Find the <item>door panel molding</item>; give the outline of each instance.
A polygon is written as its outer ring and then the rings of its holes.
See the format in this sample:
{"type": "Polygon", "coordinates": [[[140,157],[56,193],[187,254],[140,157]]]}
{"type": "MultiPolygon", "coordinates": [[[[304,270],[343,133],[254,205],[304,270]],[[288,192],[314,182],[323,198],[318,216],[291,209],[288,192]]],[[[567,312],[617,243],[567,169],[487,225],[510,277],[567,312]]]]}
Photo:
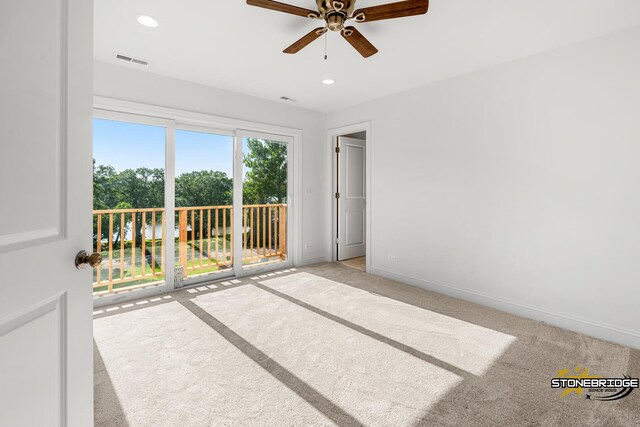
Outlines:
{"type": "Polygon", "coordinates": [[[358,235],[364,237],[366,229],[365,226],[365,215],[363,211],[351,211],[347,210],[345,213],[345,241],[343,242],[346,247],[352,246],[356,246],[361,245],[366,242],[361,241],[364,239],[351,240],[352,233],[352,229],[355,228],[358,235]]]}
{"type": "MultiPolygon", "coordinates": [[[[57,159],[55,163],[57,179],[54,190],[57,208],[53,210],[47,210],[48,215],[56,215],[51,221],[45,224],[42,220],[34,227],[15,233],[0,233],[0,253],[60,240],[66,238],[67,220],[66,214],[67,196],[67,185],[66,160],[68,134],[67,129],[68,51],[68,0],[50,0],[55,4],[51,7],[57,11],[57,16],[46,21],[50,25],[55,25],[58,36],[55,40],[54,54],[58,53],[49,61],[57,63],[49,68],[48,63],[43,65],[42,69],[48,74],[57,72],[57,87],[55,91],[56,98],[53,102],[49,100],[52,94],[46,93],[38,94],[37,99],[29,99],[31,103],[39,101],[55,103],[55,107],[51,113],[55,118],[56,135],[55,148],[55,155],[57,159]]],[[[17,82],[13,79],[7,79],[3,77],[9,91],[9,98],[29,93],[29,78],[33,79],[36,75],[26,76],[23,82],[17,82]],[[26,84],[28,90],[23,90],[26,84]]],[[[11,206],[12,194],[15,199],[24,199],[30,196],[26,192],[12,189],[7,194],[3,194],[3,202],[11,206]]],[[[7,138],[20,134],[18,128],[24,123],[2,123],[1,129],[7,129],[7,138]]],[[[15,44],[18,50],[4,53],[13,61],[20,61],[21,44],[15,44]]],[[[8,16],[9,21],[23,21],[13,16],[11,10],[3,11],[3,15],[8,16]]],[[[0,109],[1,121],[7,120],[7,115],[0,109]]],[[[8,39],[11,40],[12,26],[8,25],[8,39]]],[[[33,199],[34,203],[34,209],[38,209],[37,201],[33,199]]],[[[31,19],[35,16],[31,13],[27,18],[31,19]]],[[[26,55],[33,55],[33,52],[27,52],[26,55]]],[[[2,156],[10,159],[14,156],[2,156]]],[[[31,185],[39,185],[37,181],[31,185]]]]}
{"type": "MultiPolygon", "coordinates": [[[[361,182],[357,182],[355,186],[353,183],[352,174],[346,174],[344,178],[345,180],[345,198],[359,198],[366,197],[365,175],[367,171],[363,171],[363,175],[361,178],[361,182]]],[[[364,162],[365,154],[365,147],[363,147],[345,143],[343,148],[345,153],[345,163],[350,164],[350,155],[356,155],[356,151],[364,162]]]]}
{"type": "MultiPolygon", "coordinates": [[[[59,227],[39,229],[17,233],[0,235],[0,252],[10,251],[15,249],[19,249],[48,242],[52,242],[63,238],[62,228],[59,227]]],[[[59,215],[63,215],[60,211],[59,215]]]]}
{"type": "MultiPolygon", "coordinates": [[[[66,425],[67,415],[67,385],[66,381],[67,363],[67,293],[65,292],[51,298],[46,299],[23,310],[0,320],[0,340],[11,333],[19,333],[21,329],[25,329],[39,319],[53,312],[57,324],[54,327],[56,332],[55,347],[55,352],[57,359],[55,362],[59,367],[56,377],[57,401],[57,425],[62,426],[66,425]]],[[[7,400],[0,389],[0,395],[5,403],[7,400]]],[[[15,347],[10,349],[5,348],[4,351],[16,351],[15,347]]],[[[2,349],[0,345],[0,361],[2,361],[2,349]]],[[[0,421],[5,422],[3,415],[0,415],[0,421]]],[[[15,391],[4,389],[9,393],[13,393],[15,391]]]]}

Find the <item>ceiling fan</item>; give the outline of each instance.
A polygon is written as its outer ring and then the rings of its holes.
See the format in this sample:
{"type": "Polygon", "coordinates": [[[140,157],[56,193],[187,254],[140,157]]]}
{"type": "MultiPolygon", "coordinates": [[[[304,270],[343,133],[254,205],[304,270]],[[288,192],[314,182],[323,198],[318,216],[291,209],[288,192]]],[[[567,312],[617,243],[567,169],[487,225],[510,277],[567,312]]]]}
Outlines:
{"type": "Polygon", "coordinates": [[[348,41],[363,57],[367,58],[377,53],[377,49],[353,26],[345,26],[346,22],[351,19],[360,23],[425,14],[428,10],[429,0],[405,0],[387,4],[359,9],[355,9],[356,0],[316,0],[318,12],[308,9],[271,0],[247,0],[248,5],[260,7],[313,19],[321,19],[326,21],[326,25],[313,30],[287,48],[283,52],[289,54],[295,54],[328,31],[339,31],[344,39],[348,41]]]}

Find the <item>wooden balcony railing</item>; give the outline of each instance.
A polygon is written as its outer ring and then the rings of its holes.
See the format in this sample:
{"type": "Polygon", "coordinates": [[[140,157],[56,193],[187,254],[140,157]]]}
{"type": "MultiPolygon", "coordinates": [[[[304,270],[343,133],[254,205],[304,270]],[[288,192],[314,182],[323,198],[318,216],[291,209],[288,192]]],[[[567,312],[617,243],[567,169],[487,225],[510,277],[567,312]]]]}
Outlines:
{"type": "MultiPolygon", "coordinates": [[[[93,294],[105,294],[158,284],[164,280],[165,270],[165,210],[161,208],[146,208],[142,209],[114,209],[93,211],[95,250],[103,255],[102,266],[94,271],[93,294]]],[[[203,206],[199,207],[180,207],[175,209],[175,229],[172,237],[175,243],[174,263],[176,267],[181,267],[183,278],[232,268],[234,263],[233,232],[233,206],[203,206]]],[[[246,265],[278,259],[285,259],[287,255],[286,243],[287,205],[282,204],[243,205],[242,242],[242,264],[246,265]]]]}

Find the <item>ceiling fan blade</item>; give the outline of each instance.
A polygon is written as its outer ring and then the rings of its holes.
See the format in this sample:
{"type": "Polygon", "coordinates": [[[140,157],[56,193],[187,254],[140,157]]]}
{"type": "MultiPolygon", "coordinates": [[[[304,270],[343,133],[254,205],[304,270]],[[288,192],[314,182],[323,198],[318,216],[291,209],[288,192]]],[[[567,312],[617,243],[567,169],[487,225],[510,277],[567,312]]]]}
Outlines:
{"type": "Polygon", "coordinates": [[[250,5],[277,11],[296,15],[304,17],[308,17],[319,18],[319,15],[317,11],[315,11],[271,0],[247,0],[247,4],[250,5]]]}
{"type": "Polygon", "coordinates": [[[314,29],[300,39],[295,42],[290,46],[283,51],[284,53],[291,54],[295,54],[308,45],[324,34],[327,30],[323,27],[319,27],[314,29]]]}
{"type": "Polygon", "coordinates": [[[377,48],[370,43],[354,26],[350,26],[343,29],[341,33],[342,37],[346,40],[365,58],[367,58],[377,53],[378,52],[377,48]]]}
{"type": "Polygon", "coordinates": [[[429,4],[429,0],[406,0],[397,2],[355,10],[353,16],[357,22],[366,22],[419,15],[425,14],[428,10],[429,4]]]}

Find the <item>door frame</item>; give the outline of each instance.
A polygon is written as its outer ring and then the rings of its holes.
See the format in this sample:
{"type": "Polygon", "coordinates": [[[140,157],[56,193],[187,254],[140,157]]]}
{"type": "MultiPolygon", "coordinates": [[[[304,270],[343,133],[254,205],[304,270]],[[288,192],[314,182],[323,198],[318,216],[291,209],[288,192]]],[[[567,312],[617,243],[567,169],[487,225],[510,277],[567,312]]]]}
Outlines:
{"type": "Polygon", "coordinates": [[[362,131],[366,132],[365,143],[365,197],[366,201],[365,218],[365,241],[366,253],[365,264],[367,273],[371,272],[372,258],[372,243],[371,232],[372,228],[371,215],[372,200],[371,195],[372,148],[371,122],[367,121],[346,126],[329,129],[327,134],[328,146],[331,168],[331,209],[329,213],[331,220],[331,262],[337,262],[337,245],[336,238],[338,230],[337,205],[337,201],[335,195],[335,190],[337,186],[337,180],[338,168],[335,149],[338,137],[362,131]]]}
{"type": "MultiPolygon", "coordinates": [[[[234,147],[238,144],[238,135],[244,133],[268,135],[276,139],[284,137],[289,144],[290,178],[289,186],[288,215],[290,238],[287,243],[288,255],[286,266],[299,266],[301,261],[302,223],[302,196],[302,143],[303,133],[301,129],[266,124],[206,114],[99,96],[94,96],[94,117],[162,126],[167,128],[165,151],[165,190],[173,189],[175,182],[175,143],[174,138],[176,129],[196,129],[215,133],[216,131],[234,135],[234,147]]],[[[175,290],[173,269],[168,269],[165,273],[165,284],[118,294],[107,295],[94,299],[94,308],[141,298],[145,298],[175,290]]],[[[175,203],[173,191],[165,191],[166,229],[173,226],[175,203]]],[[[286,267],[284,262],[246,270],[248,275],[286,267]]],[[[168,238],[165,248],[166,259],[173,254],[173,241],[168,238]]],[[[202,285],[203,282],[193,283],[186,282],[184,287],[202,285]]],[[[212,277],[210,281],[224,280],[222,277],[212,277]]],[[[242,269],[233,273],[238,276],[242,275],[242,269]]],[[[234,158],[234,166],[242,160],[234,158]]],[[[237,149],[233,153],[237,157],[237,149]]],[[[234,167],[234,179],[236,174],[234,167]]]]}

